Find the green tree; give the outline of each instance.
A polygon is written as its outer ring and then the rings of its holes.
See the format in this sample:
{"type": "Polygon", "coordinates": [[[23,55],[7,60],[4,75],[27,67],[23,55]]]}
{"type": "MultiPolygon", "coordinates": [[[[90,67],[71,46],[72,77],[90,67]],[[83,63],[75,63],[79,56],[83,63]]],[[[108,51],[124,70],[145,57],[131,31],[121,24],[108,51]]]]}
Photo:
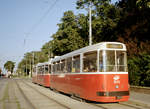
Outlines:
{"type": "Polygon", "coordinates": [[[33,52],[28,52],[24,54],[24,58],[20,61],[22,62],[19,62],[17,70],[19,74],[22,73],[20,74],[27,76],[25,75],[29,75],[29,72],[32,72],[33,66],[37,64],[37,63],[41,63],[47,61],[48,61],[48,56],[42,51],[31,51],[33,52]]]}
{"type": "Polygon", "coordinates": [[[148,54],[141,54],[138,56],[130,58],[128,62],[129,72],[130,83],[133,85],[148,86],[150,86],[150,55],[148,54]]]}
{"type": "Polygon", "coordinates": [[[15,62],[11,61],[7,61],[4,65],[4,67],[6,70],[11,72],[12,74],[15,66],[15,62]]]}
{"type": "Polygon", "coordinates": [[[45,57],[47,61],[48,59],[53,57],[52,46],[52,41],[50,41],[46,43],[42,46],[41,51],[42,52],[45,54],[45,57]]]}
{"type": "Polygon", "coordinates": [[[150,47],[149,37],[150,31],[150,23],[149,25],[150,17],[150,7],[147,6],[149,2],[148,0],[121,0],[117,5],[121,11],[122,15],[122,16],[116,28],[117,32],[116,31],[117,39],[117,40],[122,42],[125,43],[126,43],[128,50],[129,53],[127,54],[130,56],[138,55],[143,52],[150,53],[149,51],[150,47]],[[131,48],[133,49],[130,49],[131,48]]]}
{"type": "Polygon", "coordinates": [[[72,11],[67,11],[66,13],[65,11],[63,18],[61,20],[62,23],[58,24],[59,28],[57,32],[51,37],[53,37],[52,46],[52,51],[54,54],[55,55],[62,55],[64,54],[72,51],[82,47],[84,46],[84,42],[83,39],[78,32],[78,30],[79,30],[77,21],[76,17],[72,11]]]}
{"type": "Polygon", "coordinates": [[[117,25],[118,21],[119,22],[121,15],[120,10],[115,5],[111,4],[111,0],[78,0],[77,3],[77,9],[87,9],[91,3],[92,7],[92,34],[93,42],[96,43],[104,41],[116,41],[116,36],[114,30],[117,25]]]}
{"type": "Polygon", "coordinates": [[[0,67],[0,77],[2,74],[2,69],[0,67]]]}

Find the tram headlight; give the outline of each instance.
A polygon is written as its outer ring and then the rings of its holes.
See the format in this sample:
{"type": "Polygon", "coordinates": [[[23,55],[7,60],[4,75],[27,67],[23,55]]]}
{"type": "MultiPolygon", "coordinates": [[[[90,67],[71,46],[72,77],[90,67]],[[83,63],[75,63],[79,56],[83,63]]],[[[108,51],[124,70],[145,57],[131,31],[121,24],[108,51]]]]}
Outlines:
{"type": "Polygon", "coordinates": [[[116,85],[115,88],[118,89],[119,87],[119,85],[116,85]]]}

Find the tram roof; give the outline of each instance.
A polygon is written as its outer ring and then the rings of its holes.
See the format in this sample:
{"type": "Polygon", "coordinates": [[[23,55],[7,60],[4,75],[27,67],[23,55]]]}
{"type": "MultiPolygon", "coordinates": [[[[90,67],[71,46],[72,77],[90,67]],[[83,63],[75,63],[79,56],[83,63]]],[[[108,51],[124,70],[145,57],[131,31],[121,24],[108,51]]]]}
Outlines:
{"type": "Polygon", "coordinates": [[[46,62],[42,63],[39,63],[35,66],[41,66],[50,64],[50,62],[46,62]]]}
{"type": "Polygon", "coordinates": [[[47,62],[42,63],[38,63],[34,66],[41,66],[51,64],[51,61],[54,59],[50,58],[47,62]]]}
{"type": "Polygon", "coordinates": [[[51,60],[53,61],[50,62],[53,62],[65,59],[69,57],[76,56],[82,53],[93,51],[97,50],[126,50],[126,48],[125,44],[118,42],[100,42],[102,43],[93,44],[95,45],[87,46],[82,48],[71,52],[63,55],[62,56],[58,56],[51,60]],[[121,49],[119,48],[107,48],[106,45],[108,44],[118,44],[122,45],[122,48],[121,49]]]}

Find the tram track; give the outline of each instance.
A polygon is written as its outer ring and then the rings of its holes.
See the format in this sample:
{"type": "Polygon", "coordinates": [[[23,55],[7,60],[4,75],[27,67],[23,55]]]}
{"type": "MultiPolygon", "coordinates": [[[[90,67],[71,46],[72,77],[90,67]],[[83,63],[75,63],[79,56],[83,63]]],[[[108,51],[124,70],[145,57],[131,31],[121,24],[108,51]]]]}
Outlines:
{"type": "Polygon", "coordinates": [[[120,106],[121,105],[132,107],[136,109],[150,109],[150,107],[144,104],[138,102],[130,101],[130,100],[126,102],[119,102],[120,106]]]}
{"type": "Polygon", "coordinates": [[[16,85],[22,95],[28,104],[32,109],[36,109],[35,105],[33,104],[23,91],[20,86],[17,82],[15,79],[15,81],[16,85]]]}
{"type": "Polygon", "coordinates": [[[89,104],[99,107],[103,109],[119,109],[117,108],[121,109],[119,108],[124,109],[150,109],[150,107],[145,104],[139,103],[140,102],[130,101],[130,100],[125,102],[111,103],[103,103],[95,102],[89,103],[89,104]]]}
{"type": "Polygon", "coordinates": [[[53,99],[46,95],[42,93],[38,90],[32,86],[27,83],[23,81],[21,82],[23,83],[27,86],[31,88],[38,93],[51,101],[52,101],[65,108],[66,109],[70,109],[70,108],[63,104],[53,99]]]}
{"type": "Polygon", "coordinates": [[[149,109],[149,107],[143,106],[145,107],[141,106],[136,106],[132,104],[122,103],[97,103],[99,104],[94,103],[90,104],[92,103],[89,104],[99,107],[103,109],[121,109],[119,108],[124,109],[149,109]]]}
{"type": "MultiPolygon", "coordinates": [[[[149,107],[146,105],[138,102],[130,101],[130,100],[126,102],[112,103],[104,103],[90,102],[86,102],[86,103],[100,108],[101,109],[111,109],[109,108],[114,109],[121,109],[119,108],[124,109],[150,109],[150,107],[149,107]]],[[[30,84],[26,82],[25,84],[30,84]]],[[[44,96],[46,96],[45,93],[44,96]]],[[[29,80],[28,82],[30,82],[29,80]]],[[[31,87],[33,87],[32,85],[31,87]]],[[[77,101],[79,101],[78,99],[77,101]]]]}

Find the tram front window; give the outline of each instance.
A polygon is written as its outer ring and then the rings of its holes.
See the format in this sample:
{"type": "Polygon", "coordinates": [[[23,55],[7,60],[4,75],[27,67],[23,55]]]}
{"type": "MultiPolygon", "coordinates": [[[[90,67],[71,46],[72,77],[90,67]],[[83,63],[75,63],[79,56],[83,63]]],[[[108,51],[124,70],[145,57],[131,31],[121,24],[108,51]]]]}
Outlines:
{"type": "Polygon", "coordinates": [[[114,51],[108,50],[110,51],[106,51],[106,58],[105,56],[106,60],[106,70],[107,72],[111,72],[112,70],[112,72],[116,71],[115,60],[115,51],[114,51]]]}
{"type": "Polygon", "coordinates": [[[100,72],[104,71],[105,72],[126,72],[127,70],[127,61],[126,52],[124,51],[107,50],[105,51],[100,51],[100,72]],[[102,62],[102,66],[101,64],[102,62]]]}
{"type": "Polygon", "coordinates": [[[126,52],[124,51],[116,51],[116,59],[117,67],[117,71],[127,72],[127,59],[126,52]]]}

